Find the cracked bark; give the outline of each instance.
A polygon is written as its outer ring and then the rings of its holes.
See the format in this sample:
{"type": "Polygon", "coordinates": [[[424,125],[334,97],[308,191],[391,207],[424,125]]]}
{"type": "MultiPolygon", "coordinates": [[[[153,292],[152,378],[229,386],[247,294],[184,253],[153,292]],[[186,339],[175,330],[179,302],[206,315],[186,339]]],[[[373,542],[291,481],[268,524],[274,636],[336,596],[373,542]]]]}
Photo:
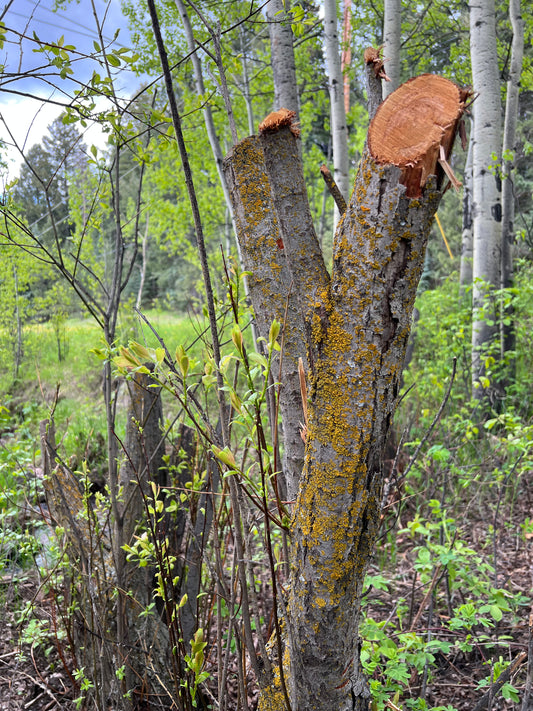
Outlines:
{"type": "Polygon", "coordinates": [[[245,270],[249,272],[248,285],[259,334],[267,339],[271,323],[275,319],[283,324],[283,350],[280,363],[276,358],[273,368],[273,378],[280,381],[279,399],[284,449],[280,493],[283,499],[295,501],[304,461],[304,444],[300,434],[300,424],[304,419],[302,407],[298,369],[298,357],[306,358],[305,340],[302,320],[291,274],[287,262],[284,242],[276,215],[271,204],[269,181],[265,168],[263,154],[256,137],[250,137],[240,142],[225,159],[224,168],[234,207],[235,222],[245,270]]]}
{"type": "MultiPolygon", "coordinates": [[[[447,159],[464,106],[463,93],[450,82],[421,80],[410,83],[416,94],[395,104],[395,113],[410,112],[419,119],[424,104],[433,103],[434,109],[426,113],[428,142],[413,150],[410,131],[393,133],[395,155],[382,156],[387,146],[379,134],[387,124],[387,103],[396,101],[393,94],[377,111],[370,129],[374,146],[379,145],[378,163],[368,147],[364,153],[351,199],[335,235],[332,274],[327,273],[309,217],[297,140],[290,126],[276,126],[260,136],[273,206],[287,254],[288,264],[305,329],[310,366],[309,421],[304,468],[292,521],[291,571],[285,621],[283,666],[293,711],[367,709],[370,696],[359,664],[359,609],[366,566],[373,550],[379,518],[382,480],[382,454],[396,405],[416,290],[422,270],[427,239],[446,176],[438,162],[442,145],[447,159]],[[449,92],[454,110],[442,109],[442,92],[449,92]],[[412,149],[406,165],[399,155],[412,149]]],[[[279,668],[270,680],[262,680],[260,708],[278,711],[286,706],[279,687],[279,668]]],[[[257,153],[240,156],[253,173],[257,153]]],[[[253,221],[253,215],[242,214],[243,221],[253,221]]],[[[272,274],[272,289],[276,289],[276,276],[272,274]]],[[[412,123],[402,116],[401,126],[412,123]]]]}

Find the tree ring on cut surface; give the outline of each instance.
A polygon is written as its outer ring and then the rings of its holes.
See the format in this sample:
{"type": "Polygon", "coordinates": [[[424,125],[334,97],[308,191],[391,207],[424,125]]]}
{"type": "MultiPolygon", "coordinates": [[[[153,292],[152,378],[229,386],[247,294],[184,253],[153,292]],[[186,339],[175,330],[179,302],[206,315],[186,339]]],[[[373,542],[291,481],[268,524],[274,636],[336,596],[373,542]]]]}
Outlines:
{"type": "Polygon", "coordinates": [[[460,88],[453,82],[439,75],[424,74],[407,81],[396,90],[380,105],[370,125],[368,135],[368,148],[376,163],[396,166],[402,169],[401,183],[405,185],[407,197],[419,197],[429,175],[436,174],[438,188],[442,184],[445,174],[438,162],[441,155],[441,145],[447,160],[450,155],[459,122],[464,111],[465,102],[472,92],[460,88]]]}

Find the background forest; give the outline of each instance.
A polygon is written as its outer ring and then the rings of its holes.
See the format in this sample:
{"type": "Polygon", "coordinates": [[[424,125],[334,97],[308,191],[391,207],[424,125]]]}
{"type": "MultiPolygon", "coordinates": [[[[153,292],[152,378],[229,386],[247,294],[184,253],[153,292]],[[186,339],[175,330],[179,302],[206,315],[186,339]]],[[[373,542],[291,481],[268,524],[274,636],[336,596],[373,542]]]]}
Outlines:
{"type": "MultiPolygon", "coordinates": [[[[318,653],[307,666],[320,668],[312,709],[533,709],[533,375],[530,334],[533,327],[533,136],[532,9],[518,0],[325,1],[321,3],[122,0],[124,32],[106,22],[107,2],[83,0],[92,39],[88,49],[61,31],[29,23],[19,32],[12,1],[0,9],[1,92],[57,105],[57,115],[40,142],[27,147],[2,114],[0,265],[0,709],[306,709],[294,654],[296,542],[308,530],[298,517],[312,473],[317,387],[312,375],[313,344],[301,323],[291,332],[292,297],[302,286],[290,276],[286,292],[255,302],[254,273],[267,258],[250,255],[247,237],[254,226],[242,203],[263,179],[238,177],[238,149],[272,110],[293,109],[310,215],[326,271],[335,272],[338,260],[335,231],[349,220],[320,173],[325,164],[348,201],[375,110],[363,55],[368,47],[380,48],[383,97],[412,77],[431,72],[471,89],[451,158],[450,172],[463,186],[446,190],[431,228],[415,302],[398,393],[394,394],[379,457],[378,515],[352,603],[313,597],[309,636],[329,636],[330,654],[318,653]],[[350,633],[342,632],[333,608],[350,617],[350,633]]],[[[309,290],[321,282],[320,264],[308,253],[309,290]]],[[[55,4],[58,19],[70,12],[70,0],[55,4]]],[[[358,359],[347,346],[337,360],[358,359]]]]}

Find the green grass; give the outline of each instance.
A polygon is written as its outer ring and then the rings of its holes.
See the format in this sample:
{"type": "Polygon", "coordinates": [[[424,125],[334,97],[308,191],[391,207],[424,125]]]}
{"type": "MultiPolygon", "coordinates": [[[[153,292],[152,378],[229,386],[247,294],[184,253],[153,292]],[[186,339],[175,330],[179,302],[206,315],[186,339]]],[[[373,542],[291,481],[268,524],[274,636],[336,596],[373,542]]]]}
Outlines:
{"type": "MultiPolygon", "coordinates": [[[[89,443],[106,431],[102,384],[102,362],[91,350],[105,347],[101,331],[91,318],[76,318],[65,321],[62,341],[65,357],[59,361],[57,339],[52,323],[38,324],[25,327],[25,356],[17,383],[13,382],[11,367],[0,374],[0,387],[5,396],[0,404],[8,405],[34,434],[37,439],[39,421],[48,416],[57,396],[54,415],[57,433],[66,453],[82,457],[89,443]]],[[[187,347],[196,340],[202,327],[201,323],[193,323],[189,317],[161,311],[150,311],[146,316],[172,355],[179,343],[187,347]]],[[[121,321],[117,330],[117,345],[127,345],[129,340],[135,340],[149,347],[159,347],[158,340],[148,326],[136,316],[121,321]]],[[[192,350],[196,356],[201,356],[203,345],[199,340],[192,350]]]]}

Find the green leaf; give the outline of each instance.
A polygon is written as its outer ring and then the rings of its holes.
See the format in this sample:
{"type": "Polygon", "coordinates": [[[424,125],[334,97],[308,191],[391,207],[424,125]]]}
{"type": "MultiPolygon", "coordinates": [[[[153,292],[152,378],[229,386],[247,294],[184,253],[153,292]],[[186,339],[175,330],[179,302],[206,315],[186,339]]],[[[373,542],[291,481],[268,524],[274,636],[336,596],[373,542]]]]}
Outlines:
{"type": "Polygon", "coordinates": [[[490,615],[492,616],[494,620],[498,622],[502,619],[503,615],[503,613],[499,606],[492,604],[494,605],[490,605],[489,610],[490,615]]]}
{"type": "Polygon", "coordinates": [[[253,351],[248,354],[248,356],[250,361],[262,366],[265,369],[269,368],[268,367],[268,363],[265,357],[258,353],[254,351],[253,351]]]}
{"type": "Polygon", "coordinates": [[[227,446],[223,449],[218,448],[216,445],[212,445],[212,450],[217,458],[229,467],[231,468],[235,468],[236,464],[234,456],[227,446]]]}

